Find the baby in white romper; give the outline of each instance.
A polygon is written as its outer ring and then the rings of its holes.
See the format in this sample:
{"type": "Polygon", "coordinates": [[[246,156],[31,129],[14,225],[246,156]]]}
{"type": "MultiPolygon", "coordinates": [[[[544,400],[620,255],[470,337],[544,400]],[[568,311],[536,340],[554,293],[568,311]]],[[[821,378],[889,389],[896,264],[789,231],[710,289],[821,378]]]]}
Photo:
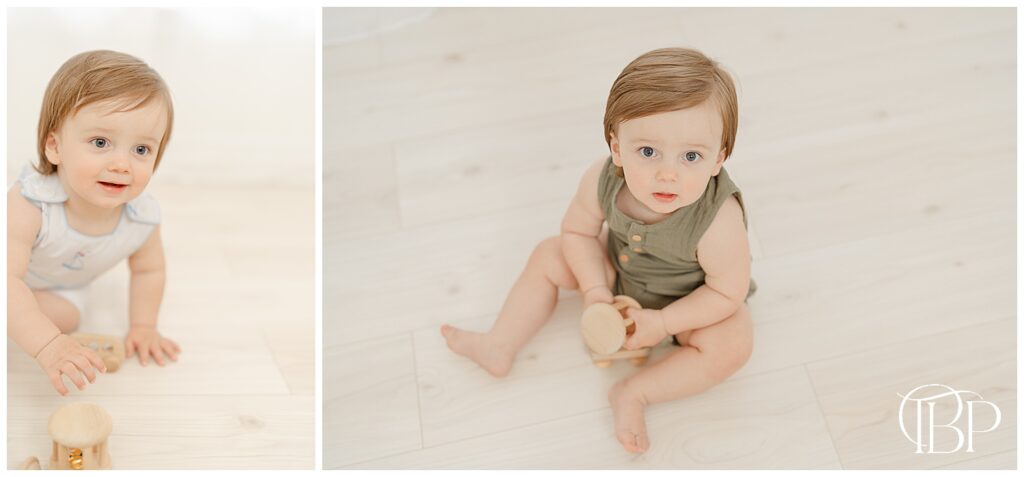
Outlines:
{"type": "Polygon", "coordinates": [[[173,112],[169,90],[160,76],[144,62],[126,54],[110,51],[89,51],[70,58],[53,76],[45,93],[38,128],[38,161],[34,168],[26,168],[8,194],[8,334],[22,350],[34,357],[60,395],[69,393],[62,378],[66,375],[80,390],[97,377],[95,371],[107,371],[98,355],[65,334],[78,328],[89,282],[127,257],[131,273],[129,304],[129,330],[124,340],[128,357],[136,354],[143,366],[151,359],[161,365],[178,358],[180,347],[157,332],[156,323],[165,281],[164,255],[160,237],[160,209],[155,199],[144,191],[163,154],[171,132],[173,112]]]}

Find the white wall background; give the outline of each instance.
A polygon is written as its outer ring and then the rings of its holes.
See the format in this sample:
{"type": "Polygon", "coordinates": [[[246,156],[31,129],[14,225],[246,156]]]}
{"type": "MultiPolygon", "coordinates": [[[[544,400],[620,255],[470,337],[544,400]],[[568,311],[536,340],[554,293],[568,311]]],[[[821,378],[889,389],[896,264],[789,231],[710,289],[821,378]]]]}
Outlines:
{"type": "Polygon", "coordinates": [[[314,56],[315,9],[218,8],[212,9],[95,9],[17,9],[8,9],[8,102],[7,183],[11,185],[24,164],[35,160],[36,125],[46,83],[63,62],[78,52],[96,49],[112,49],[135,55],[154,67],[169,84],[175,103],[174,134],[154,180],[166,184],[242,184],[311,185],[314,174],[315,77],[314,56]]]}

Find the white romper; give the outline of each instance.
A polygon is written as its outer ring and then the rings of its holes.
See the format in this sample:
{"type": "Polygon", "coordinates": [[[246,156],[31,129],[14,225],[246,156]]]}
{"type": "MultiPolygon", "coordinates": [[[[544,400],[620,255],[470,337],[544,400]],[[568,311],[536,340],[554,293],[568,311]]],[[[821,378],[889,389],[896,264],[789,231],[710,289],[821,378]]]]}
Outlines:
{"type": "Polygon", "coordinates": [[[69,300],[84,314],[85,287],[97,277],[139,249],[159,223],[161,216],[159,206],[155,198],[145,192],[124,205],[118,225],[110,234],[96,236],[83,234],[70,227],[66,218],[64,205],[68,198],[57,174],[42,175],[30,167],[25,167],[18,181],[21,185],[21,194],[42,212],[41,228],[34,242],[25,281],[30,289],[47,289],[69,300]]]}

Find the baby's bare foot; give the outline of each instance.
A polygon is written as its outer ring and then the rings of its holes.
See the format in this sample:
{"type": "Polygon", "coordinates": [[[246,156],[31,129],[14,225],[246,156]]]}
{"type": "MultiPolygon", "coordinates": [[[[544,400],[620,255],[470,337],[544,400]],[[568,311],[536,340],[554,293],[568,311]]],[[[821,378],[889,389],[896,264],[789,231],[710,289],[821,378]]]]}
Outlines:
{"type": "Polygon", "coordinates": [[[627,451],[635,453],[647,452],[649,446],[649,441],[647,436],[644,415],[645,404],[641,398],[627,389],[624,381],[619,381],[610,390],[608,396],[614,416],[616,437],[627,451]]]}
{"type": "Polygon", "coordinates": [[[502,348],[491,343],[486,334],[467,331],[445,324],[440,329],[447,342],[448,347],[455,353],[468,358],[472,360],[489,373],[496,377],[504,377],[509,373],[514,355],[502,348]]]}

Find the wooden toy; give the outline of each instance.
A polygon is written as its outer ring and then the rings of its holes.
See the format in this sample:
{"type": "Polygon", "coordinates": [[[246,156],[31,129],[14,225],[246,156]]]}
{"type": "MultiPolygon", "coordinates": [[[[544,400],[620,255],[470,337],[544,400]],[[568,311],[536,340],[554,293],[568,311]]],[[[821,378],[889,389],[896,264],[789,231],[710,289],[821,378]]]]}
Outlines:
{"type": "Polygon", "coordinates": [[[109,414],[98,405],[86,403],[73,403],[61,407],[50,416],[48,430],[53,441],[49,470],[90,470],[111,468],[111,460],[107,446],[107,439],[112,430],[112,420],[109,414]]]}
{"type": "Polygon", "coordinates": [[[636,330],[633,320],[626,317],[625,312],[627,308],[642,309],[641,305],[633,298],[623,295],[614,296],[614,304],[598,303],[593,304],[585,310],[581,319],[581,328],[584,340],[591,353],[591,357],[597,367],[609,367],[614,359],[630,359],[631,363],[638,367],[645,364],[650,353],[650,347],[633,350],[627,350],[621,349],[627,338],[636,330]]]}
{"type": "Polygon", "coordinates": [[[79,333],[75,333],[70,336],[78,341],[81,345],[89,348],[96,352],[104,362],[108,372],[112,372],[117,371],[125,359],[126,355],[123,341],[118,337],[103,335],[79,333]]]}

